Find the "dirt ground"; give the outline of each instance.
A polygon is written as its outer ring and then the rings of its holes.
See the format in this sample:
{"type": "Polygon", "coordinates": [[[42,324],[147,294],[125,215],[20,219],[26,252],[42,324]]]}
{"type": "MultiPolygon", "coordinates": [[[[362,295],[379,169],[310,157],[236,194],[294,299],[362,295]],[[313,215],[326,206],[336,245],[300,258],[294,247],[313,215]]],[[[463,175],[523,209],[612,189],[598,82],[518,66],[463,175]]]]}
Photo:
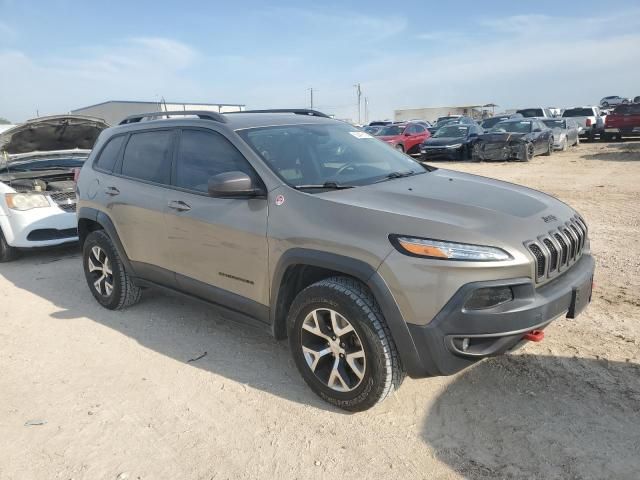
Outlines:
{"type": "Polygon", "coordinates": [[[558,320],[546,330],[546,339],[505,357],[485,361],[453,377],[406,381],[397,394],[371,411],[349,415],[325,405],[305,386],[285,346],[262,333],[225,320],[205,305],[151,292],[140,304],[120,313],[99,308],[86,288],[77,247],[28,254],[13,263],[0,265],[0,479],[249,479],[257,478],[422,479],[497,478],[574,479],[639,479],[640,472],[640,143],[587,144],[524,164],[442,163],[438,166],[499,178],[545,191],[574,206],[589,223],[592,250],[598,263],[593,304],[576,320],[558,320]]]}

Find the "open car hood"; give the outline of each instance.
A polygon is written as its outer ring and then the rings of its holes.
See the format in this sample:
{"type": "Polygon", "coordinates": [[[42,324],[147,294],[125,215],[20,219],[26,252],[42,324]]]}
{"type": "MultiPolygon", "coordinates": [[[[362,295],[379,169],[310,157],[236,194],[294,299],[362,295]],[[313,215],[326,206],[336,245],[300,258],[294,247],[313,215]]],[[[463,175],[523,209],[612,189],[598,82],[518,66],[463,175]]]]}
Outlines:
{"type": "Polygon", "coordinates": [[[110,126],[102,120],[97,118],[77,115],[59,115],[33,119],[15,127],[0,133],[0,152],[5,152],[10,155],[37,152],[46,152],[77,149],[90,150],[93,146],[101,131],[110,126]]]}

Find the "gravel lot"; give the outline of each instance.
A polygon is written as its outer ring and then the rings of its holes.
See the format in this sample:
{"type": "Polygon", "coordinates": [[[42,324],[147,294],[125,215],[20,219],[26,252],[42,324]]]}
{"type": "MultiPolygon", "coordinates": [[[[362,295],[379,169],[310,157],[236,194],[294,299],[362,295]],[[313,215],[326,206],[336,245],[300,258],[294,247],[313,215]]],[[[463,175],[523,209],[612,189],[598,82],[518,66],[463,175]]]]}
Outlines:
{"type": "Polygon", "coordinates": [[[596,285],[592,305],[576,320],[558,320],[547,329],[545,342],[528,345],[513,355],[486,361],[453,377],[406,381],[398,393],[376,409],[349,416],[319,401],[300,379],[284,342],[225,320],[205,305],[151,293],[138,305],[123,312],[109,312],[96,305],[85,284],[76,247],[35,253],[0,268],[0,479],[231,479],[259,478],[456,479],[461,478],[638,479],[640,468],[640,167],[640,143],[585,144],[553,157],[536,157],[530,164],[443,164],[439,166],[503,179],[543,190],[571,204],[582,213],[590,227],[591,245],[597,262],[596,285]]]}

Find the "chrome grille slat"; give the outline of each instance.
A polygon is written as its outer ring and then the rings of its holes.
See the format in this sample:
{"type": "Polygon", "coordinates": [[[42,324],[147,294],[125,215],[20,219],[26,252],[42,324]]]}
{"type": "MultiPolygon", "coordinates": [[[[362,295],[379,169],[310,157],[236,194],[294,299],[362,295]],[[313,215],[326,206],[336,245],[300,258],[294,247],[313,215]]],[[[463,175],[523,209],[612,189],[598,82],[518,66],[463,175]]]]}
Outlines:
{"type": "Polygon", "coordinates": [[[547,278],[550,278],[563,272],[579,260],[587,243],[587,235],[588,229],[584,220],[576,216],[558,228],[540,236],[537,240],[528,242],[524,244],[535,259],[535,266],[536,282],[540,282],[547,278]]]}

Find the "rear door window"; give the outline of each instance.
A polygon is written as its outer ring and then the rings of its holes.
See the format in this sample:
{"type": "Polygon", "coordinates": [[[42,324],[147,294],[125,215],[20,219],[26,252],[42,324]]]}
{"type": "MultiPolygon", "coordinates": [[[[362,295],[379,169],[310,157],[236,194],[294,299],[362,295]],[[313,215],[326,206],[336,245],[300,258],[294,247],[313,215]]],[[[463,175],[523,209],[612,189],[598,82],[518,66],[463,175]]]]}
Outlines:
{"type": "Polygon", "coordinates": [[[240,171],[254,178],[256,174],[244,156],[221,134],[212,131],[184,129],[180,137],[174,180],[174,186],[186,189],[206,193],[208,189],[208,179],[218,174],[235,171],[240,171]]]}
{"type": "Polygon", "coordinates": [[[121,135],[112,138],[109,140],[100,153],[95,165],[99,169],[108,172],[112,172],[115,165],[119,157],[120,151],[126,137],[125,135],[121,135]]]}
{"type": "Polygon", "coordinates": [[[132,134],[124,150],[121,174],[124,176],[149,182],[163,184],[169,184],[170,178],[173,138],[174,133],[170,130],[158,130],[136,133],[132,134]]]}

